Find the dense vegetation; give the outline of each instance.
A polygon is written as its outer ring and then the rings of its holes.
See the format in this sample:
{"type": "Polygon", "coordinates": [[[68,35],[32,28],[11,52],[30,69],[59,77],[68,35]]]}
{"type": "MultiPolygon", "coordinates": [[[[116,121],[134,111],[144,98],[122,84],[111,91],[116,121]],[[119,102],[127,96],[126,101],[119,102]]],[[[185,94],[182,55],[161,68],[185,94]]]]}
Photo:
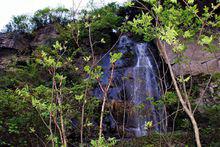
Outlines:
{"type": "Polygon", "coordinates": [[[25,15],[13,16],[12,20],[6,26],[6,31],[9,32],[17,31],[18,32],[31,32],[36,29],[53,23],[58,23],[62,25],[67,25],[68,21],[69,23],[71,19],[71,14],[69,10],[65,8],[61,7],[59,7],[55,9],[47,8],[45,8],[34,13],[34,15],[32,16],[25,15]]]}
{"type": "MultiPolygon", "coordinates": [[[[126,3],[126,6],[120,7],[114,3],[90,11],[82,10],[79,14],[76,19],[68,9],[62,7],[55,9],[46,8],[35,12],[33,16],[22,15],[13,17],[12,21],[6,25],[6,32],[11,33],[15,32],[24,33],[28,33],[31,37],[35,36],[38,30],[52,24],[60,35],[49,44],[41,45],[35,48],[30,49],[31,51],[23,55],[15,55],[0,73],[0,145],[17,146],[36,146],[36,144],[43,146],[77,146],[81,145],[104,146],[126,146],[127,144],[122,138],[115,138],[103,128],[104,116],[109,113],[107,106],[109,88],[112,84],[112,78],[116,62],[124,56],[115,49],[115,44],[122,33],[135,33],[134,37],[147,41],[155,41],[158,48],[164,54],[163,48],[160,46],[165,42],[171,46],[173,51],[179,55],[175,63],[187,62],[183,54],[186,49],[185,42],[193,41],[197,44],[204,46],[204,50],[215,52],[220,51],[214,42],[219,39],[219,32],[213,34],[213,30],[218,30],[220,26],[220,18],[216,11],[219,8],[220,2],[213,3],[210,7],[205,6],[201,12],[193,0],[189,0],[182,4],[175,0],[166,0],[162,2],[154,0],[144,0],[126,3]],[[101,81],[103,74],[103,69],[99,64],[99,60],[106,52],[110,52],[111,60],[110,58],[111,67],[109,79],[107,84],[103,85],[101,81]],[[97,99],[93,94],[93,90],[98,84],[102,90],[103,99],[97,99]],[[137,14],[129,15],[131,10],[137,14]]],[[[215,93],[203,93],[210,97],[216,97],[213,101],[205,103],[201,108],[204,113],[196,110],[197,106],[196,99],[200,97],[200,87],[211,83],[217,85],[213,91],[219,91],[219,73],[208,75],[200,75],[196,77],[189,75],[181,75],[177,77],[173,77],[171,67],[170,72],[172,77],[170,81],[164,81],[175,84],[170,88],[164,89],[162,99],[154,104],[162,103],[166,106],[168,113],[168,133],[153,133],[148,136],[138,139],[131,140],[128,144],[135,146],[142,144],[151,146],[176,145],[194,145],[198,138],[194,139],[195,124],[191,124],[192,121],[196,121],[199,133],[201,143],[205,145],[219,146],[220,123],[218,121],[220,114],[219,95],[215,93]]],[[[146,129],[153,127],[148,123],[146,129]]],[[[119,130],[119,134],[124,135],[121,130],[119,130]]]]}

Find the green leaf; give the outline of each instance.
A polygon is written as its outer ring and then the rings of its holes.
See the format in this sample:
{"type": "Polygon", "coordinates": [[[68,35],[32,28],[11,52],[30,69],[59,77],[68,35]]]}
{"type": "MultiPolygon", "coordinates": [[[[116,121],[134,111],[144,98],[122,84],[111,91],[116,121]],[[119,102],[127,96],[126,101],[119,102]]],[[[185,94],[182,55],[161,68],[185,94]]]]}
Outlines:
{"type": "Polygon", "coordinates": [[[160,33],[160,38],[165,41],[169,44],[171,45],[176,39],[176,38],[178,34],[176,30],[175,31],[174,27],[169,26],[165,26],[165,28],[161,28],[160,31],[161,35],[160,33]]]}
{"type": "Polygon", "coordinates": [[[114,63],[122,57],[122,53],[120,52],[118,53],[113,53],[115,54],[110,53],[111,58],[110,59],[110,63],[114,63]]]}
{"type": "Polygon", "coordinates": [[[56,50],[59,49],[57,50],[62,50],[63,49],[61,45],[62,44],[58,42],[60,41],[56,41],[56,42],[53,46],[56,50]]]}
{"type": "Polygon", "coordinates": [[[177,0],[169,0],[173,3],[177,3],[177,0]]]}
{"type": "Polygon", "coordinates": [[[153,5],[154,4],[156,4],[157,0],[142,0],[145,2],[149,3],[153,5]]]}
{"type": "Polygon", "coordinates": [[[210,45],[213,40],[213,36],[211,35],[210,37],[203,35],[201,38],[201,40],[199,42],[200,45],[210,45]]]}
{"type": "Polygon", "coordinates": [[[173,47],[173,51],[176,53],[180,53],[186,50],[188,48],[186,46],[182,44],[178,44],[174,49],[173,47]]]}
{"type": "Polygon", "coordinates": [[[189,38],[193,36],[193,32],[192,34],[188,29],[186,32],[185,30],[183,37],[185,38],[189,38]]]}
{"type": "Polygon", "coordinates": [[[75,95],[75,99],[79,101],[83,99],[84,95],[83,94],[81,95],[75,95]]]}
{"type": "Polygon", "coordinates": [[[190,4],[193,4],[194,2],[194,0],[188,0],[189,5],[190,4]]]}
{"type": "Polygon", "coordinates": [[[178,79],[179,82],[182,83],[188,82],[190,80],[191,76],[189,76],[186,78],[184,79],[181,75],[178,79]]]}
{"type": "Polygon", "coordinates": [[[55,78],[60,81],[67,79],[66,78],[66,77],[60,74],[56,73],[55,78]]]}
{"type": "Polygon", "coordinates": [[[30,131],[28,132],[33,133],[35,133],[36,132],[34,128],[33,127],[29,127],[30,131]]]}
{"type": "Polygon", "coordinates": [[[91,56],[87,56],[83,57],[83,60],[87,62],[91,59],[91,56]]]}
{"type": "Polygon", "coordinates": [[[186,82],[188,82],[189,81],[191,77],[189,76],[183,80],[186,82]]]}
{"type": "Polygon", "coordinates": [[[61,63],[60,61],[56,63],[56,67],[58,68],[62,67],[62,61],[61,63]]]}
{"type": "Polygon", "coordinates": [[[103,37],[101,40],[101,43],[104,43],[102,44],[106,43],[103,37]]]}
{"type": "Polygon", "coordinates": [[[156,6],[152,8],[154,9],[152,10],[154,10],[156,14],[160,14],[162,12],[163,8],[160,4],[157,8],[156,6]]]}
{"type": "Polygon", "coordinates": [[[84,68],[84,72],[85,71],[88,73],[90,73],[90,66],[86,65],[84,68]]]}
{"type": "Polygon", "coordinates": [[[145,123],[145,127],[143,128],[147,129],[151,128],[153,126],[153,122],[151,121],[149,121],[145,123]]]}
{"type": "Polygon", "coordinates": [[[132,2],[126,2],[125,5],[125,7],[130,7],[134,6],[134,3],[132,2]]]}

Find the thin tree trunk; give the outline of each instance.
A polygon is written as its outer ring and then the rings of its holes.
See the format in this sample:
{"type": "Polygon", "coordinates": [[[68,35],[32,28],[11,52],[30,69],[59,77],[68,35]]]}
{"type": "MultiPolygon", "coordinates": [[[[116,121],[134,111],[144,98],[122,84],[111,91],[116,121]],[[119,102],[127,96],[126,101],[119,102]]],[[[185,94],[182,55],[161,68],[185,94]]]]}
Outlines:
{"type": "Polygon", "coordinates": [[[100,120],[99,129],[99,139],[101,139],[102,135],[103,127],[102,123],[103,125],[103,121],[104,113],[105,105],[107,98],[107,92],[105,92],[103,99],[102,107],[101,112],[100,120]]]}
{"type": "Polygon", "coordinates": [[[62,135],[63,143],[64,147],[67,147],[67,143],[66,134],[64,122],[63,117],[62,102],[62,80],[61,78],[59,85],[59,93],[57,99],[58,97],[58,102],[60,109],[59,114],[60,112],[60,119],[61,127],[62,135]]]}
{"type": "Polygon", "coordinates": [[[61,127],[62,135],[63,143],[64,147],[67,147],[67,142],[65,130],[64,122],[63,118],[62,105],[60,98],[59,97],[58,101],[60,108],[61,106],[60,115],[60,119],[61,127]]]}
{"type": "Polygon", "coordinates": [[[199,129],[196,121],[192,112],[191,110],[190,112],[190,108],[187,107],[187,102],[189,102],[188,100],[184,101],[184,98],[182,96],[178,85],[176,79],[171,65],[167,54],[165,48],[162,44],[162,43],[158,38],[157,40],[157,45],[160,50],[164,56],[164,57],[167,62],[168,66],[171,76],[172,80],[174,84],[175,89],[177,93],[177,95],[184,109],[184,110],[190,119],[193,126],[197,147],[201,147],[200,137],[199,133],[199,129]]]}
{"type": "Polygon", "coordinates": [[[55,145],[53,138],[52,124],[52,112],[50,112],[50,115],[49,126],[50,133],[52,140],[51,139],[52,147],[56,146],[55,145]]]}
{"type": "MultiPolygon", "coordinates": [[[[80,132],[80,142],[83,147],[83,138],[84,124],[84,120],[85,108],[86,100],[86,96],[85,96],[82,107],[81,117],[81,121],[80,132]]],[[[87,90],[86,89],[86,91],[87,91],[87,90]]]]}
{"type": "Polygon", "coordinates": [[[107,87],[103,88],[103,85],[102,87],[100,80],[99,83],[100,87],[102,90],[104,94],[102,106],[100,119],[99,130],[99,138],[100,140],[102,136],[103,126],[102,128],[104,114],[105,104],[107,99],[107,95],[111,84],[113,79],[114,68],[115,66],[113,62],[112,66],[110,78],[108,79],[108,83],[107,87]]]}
{"type": "MultiPolygon", "coordinates": [[[[51,111],[50,112],[49,127],[50,133],[52,140],[51,139],[52,147],[55,147],[55,144],[53,138],[54,140],[53,136],[52,123],[53,115],[51,111]]],[[[52,82],[53,82],[52,85],[52,93],[51,100],[51,104],[53,104],[54,94],[54,90],[55,82],[54,84],[55,79],[54,81],[55,74],[55,70],[53,71],[52,72],[53,77],[52,82]]]]}

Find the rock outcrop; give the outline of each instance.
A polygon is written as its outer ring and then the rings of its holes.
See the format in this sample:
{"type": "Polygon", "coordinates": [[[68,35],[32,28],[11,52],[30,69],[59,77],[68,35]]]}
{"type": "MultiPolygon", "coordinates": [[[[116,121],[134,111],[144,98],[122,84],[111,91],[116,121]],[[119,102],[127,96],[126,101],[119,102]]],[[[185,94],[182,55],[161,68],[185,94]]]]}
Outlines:
{"type": "Polygon", "coordinates": [[[53,24],[49,24],[51,25],[48,25],[38,29],[39,30],[34,31],[32,36],[26,33],[15,32],[5,33],[0,33],[0,50],[4,48],[10,49],[14,49],[18,51],[27,51],[41,45],[50,45],[54,40],[56,38],[60,35],[59,34],[56,28],[53,24]]]}
{"type": "Polygon", "coordinates": [[[12,32],[10,33],[1,33],[0,36],[0,49],[5,48],[10,49],[14,49],[20,52],[24,51],[25,50],[30,49],[30,44],[29,44],[31,39],[30,35],[29,35],[25,33],[12,32]]]}
{"type": "Polygon", "coordinates": [[[16,32],[4,33],[0,33],[0,69],[5,69],[7,66],[11,64],[11,63],[14,58],[18,59],[22,59],[23,60],[27,58],[25,57],[28,57],[32,50],[39,46],[44,45],[51,45],[55,39],[56,38],[60,35],[54,25],[51,24],[41,28],[32,33],[35,35],[26,34],[28,33],[16,32]]]}
{"type": "Polygon", "coordinates": [[[31,41],[30,45],[34,48],[38,46],[44,45],[48,45],[52,44],[55,39],[59,36],[59,34],[56,28],[53,24],[50,24],[46,26],[38,29],[38,30],[35,31],[34,39],[31,41]]]}
{"type": "MultiPolygon", "coordinates": [[[[215,52],[212,53],[205,50],[203,49],[205,48],[193,42],[192,43],[188,43],[186,44],[187,48],[184,52],[183,55],[185,60],[179,64],[176,63],[172,65],[174,72],[177,75],[184,75],[189,74],[193,75],[204,74],[208,74],[213,73],[220,72],[220,52],[219,50],[215,52]]],[[[171,47],[168,45],[166,45],[166,51],[170,60],[171,63],[174,63],[178,55],[173,52],[171,47]]],[[[215,43],[216,47],[220,48],[218,43],[215,43]]]]}

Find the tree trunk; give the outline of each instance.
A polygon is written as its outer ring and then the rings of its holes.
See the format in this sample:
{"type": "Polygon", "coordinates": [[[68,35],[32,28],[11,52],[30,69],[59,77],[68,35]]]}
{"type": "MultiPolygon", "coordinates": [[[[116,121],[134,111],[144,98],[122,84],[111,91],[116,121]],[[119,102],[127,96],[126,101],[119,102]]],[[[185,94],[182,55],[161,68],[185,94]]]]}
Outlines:
{"type": "Polygon", "coordinates": [[[107,91],[104,95],[102,106],[100,119],[99,130],[99,139],[101,139],[102,135],[103,127],[102,123],[103,125],[103,121],[104,113],[105,105],[107,97],[107,91]]]}
{"type": "Polygon", "coordinates": [[[199,133],[199,129],[196,121],[192,111],[191,110],[187,105],[187,101],[189,104],[189,101],[188,100],[184,100],[183,95],[182,97],[181,92],[177,83],[173,70],[168,57],[166,51],[166,50],[162,43],[158,38],[157,41],[157,46],[167,62],[168,66],[171,76],[172,80],[174,84],[175,89],[178,97],[184,109],[184,110],[190,119],[193,126],[194,131],[195,135],[194,133],[195,136],[197,147],[201,147],[201,145],[199,133]]]}

